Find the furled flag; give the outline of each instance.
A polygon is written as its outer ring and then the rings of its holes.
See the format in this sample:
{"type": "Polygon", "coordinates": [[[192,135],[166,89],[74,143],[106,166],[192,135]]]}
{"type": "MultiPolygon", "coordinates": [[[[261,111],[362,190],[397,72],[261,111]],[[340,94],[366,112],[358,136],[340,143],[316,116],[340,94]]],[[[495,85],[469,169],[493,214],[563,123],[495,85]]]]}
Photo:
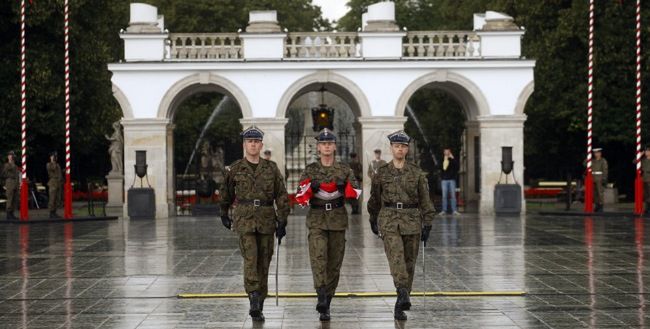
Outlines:
{"type": "Polygon", "coordinates": [[[311,198],[313,194],[311,187],[311,180],[312,179],[308,178],[299,183],[299,184],[298,190],[295,196],[295,199],[297,203],[303,207],[309,205],[309,201],[311,198]]]}
{"type": "Polygon", "coordinates": [[[358,199],[360,196],[362,191],[363,190],[354,188],[350,182],[351,181],[348,181],[345,188],[345,198],[348,199],[358,199]]]}

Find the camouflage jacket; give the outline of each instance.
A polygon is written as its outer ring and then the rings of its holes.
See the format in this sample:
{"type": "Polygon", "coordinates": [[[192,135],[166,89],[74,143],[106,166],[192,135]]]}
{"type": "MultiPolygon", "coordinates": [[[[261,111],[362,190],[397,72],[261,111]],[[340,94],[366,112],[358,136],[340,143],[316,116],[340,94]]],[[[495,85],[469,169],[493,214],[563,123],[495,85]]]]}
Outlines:
{"type": "MultiPolygon", "coordinates": [[[[302,174],[300,181],[310,178],[313,181],[317,181],[321,183],[331,182],[342,183],[349,181],[354,188],[359,188],[359,184],[349,166],[335,161],[332,165],[328,167],[324,166],[318,161],[308,165],[302,174]]],[[[328,211],[324,209],[309,209],[306,219],[306,224],[308,228],[315,228],[325,230],[330,230],[339,231],[347,229],[348,225],[348,215],[345,206],[328,211]]]]}
{"type": "Polygon", "coordinates": [[[606,159],[605,158],[597,159],[593,158],[592,161],[592,174],[595,179],[597,179],[601,178],[603,183],[606,183],[608,180],[608,164],[606,159]]]}
{"type": "Polygon", "coordinates": [[[60,166],[56,163],[48,162],[46,166],[47,171],[48,175],[48,186],[53,187],[58,186],[62,183],[63,179],[62,171],[61,170],[60,166]]]}
{"type": "Polygon", "coordinates": [[[239,233],[256,232],[264,234],[271,234],[275,232],[276,220],[280,223],[286,225],[289,212],[288,199],[284,179],[275,162],[261,159],[255,171],[244,158],[236,161],[230,166],[230,170],[226,173],[220,206],[222,214],[226,214],[231,206],[233,207],[233,229],[239,233]],[[239,200],[254,200],[258,199],[264,202],[275,201],[275,206],[256,206],[250,202],[239,202],[239,200]]]}
{"type": "Polygon", "coordinates": [[[379,167],[377,174],[373,177],[368,208],[371,222],[378,221],[379,232],[390,232],[404,235],[420,233],[423,225],[432,225],[435,210],[429,195],[427,178],[425,173],[413,163],[406,163],[402,169],[395,168],[392,161],[379,167]],[[384,203],[418,204],[418,208],[404,209],[398,209],[384,206],[384,203]]]}
{"type": "Polygon", "coordinates": [[[6,162],[3,167],[2,174],[3,175],[1,175],[4,180],[9,179],[11,179],[18,180],[19,176],[18,168],[17,165],[12,163],[6,162]]]}

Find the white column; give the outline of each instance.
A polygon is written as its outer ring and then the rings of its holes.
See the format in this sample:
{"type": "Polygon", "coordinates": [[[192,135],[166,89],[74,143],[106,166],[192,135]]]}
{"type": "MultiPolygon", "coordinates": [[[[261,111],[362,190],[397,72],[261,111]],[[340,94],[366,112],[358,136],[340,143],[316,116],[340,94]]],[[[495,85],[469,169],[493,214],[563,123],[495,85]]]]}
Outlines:
{"type": "Polygon", "coordinates": [[[173,180],[170,180],[171,174],[168,172],[170,159],[168,158],[170,154],[168,147],[171,147],[168,140],[170,129],[170,121],[167,119],[123,119],[121,122],[124,128],[124,173],[125,181],[124,186],[125,190],[124,217],[128,217],[128,190],[131,186],[140,187],[140,180],[135,174],[134,166],[135,164],[135,151],[140,150],[148,151],[146,155],[148,168],[147,172],[147,176],[143,181],[143,186],[147,186],[147,178],[149,183],[154,190],[155,194],[156,218],[167,218],[169,214],[169,209],[173,204],[173,198],[170,206],[168,194],[171,187],[173,189],[173,180]]]}
{"type": "MultiPolygon", "coordinates": [[[[480,213],[489,215],[494,214],[494,187],[498,183],[501,172],[501,160],[502,154],[501,147],[506,146],[513,147],[512,153],[514,164],[513,173],[517,182],[522,186],[522,213],[525,213],[525,201],[523,197],[524,148],[524,123],[526,119],[526,115],[506,115],[502,116],[478,116],[480,131],[481,181],[480,208],[480,213]]],[[[510,174],[509,182],[513,182],[510,174]]]]}

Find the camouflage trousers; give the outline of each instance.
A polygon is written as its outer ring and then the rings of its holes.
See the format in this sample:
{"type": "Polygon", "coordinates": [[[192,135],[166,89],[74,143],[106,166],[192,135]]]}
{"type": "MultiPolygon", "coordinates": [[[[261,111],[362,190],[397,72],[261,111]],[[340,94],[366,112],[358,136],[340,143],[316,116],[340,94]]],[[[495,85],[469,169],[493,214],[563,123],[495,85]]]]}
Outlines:
{"type": "Polygon", "coordinates": [[[310,228],[308,237],[310,258],[314,284],[314,288],[326,287],[326,292],[328,296],[333,296],[337,288],[340,275],[340,271],[345,251],[345,230],[339,231],[325,230],[310,228]]]}
{"type": "Polygon", "coordinates": [[[50,212],[53,212],[57,210],[61,203],[61,190],[60,186],[49,186],[48,208],[50,212]]]}
{"type": "Polygon", "coordinates": [[[13,212],[17,206],[19,199],[19,186],[16,179],[5,179],[6,207],[6,212],[13,212]]]}
{"type": "Polygon", "coordinates": [[[602,178],[598,175],[594,175],[593,181],[594,189],[594,202],[601,205],[604,204],[604,193],[605,187],[602,178]]]}
{"type": "Polygon", "coordinates": [[[416,262],[418,255],[420,239],[420,234],[404,235],[394,232],[390,233],[384,233],[382,239],[383,239],[385,252],[387,256],[391,274],[396,288],[405,288],[411,291],[414,275],[416,262]]]}
{"type": "Polygon", "coordinates": [[[268,280],[269,266],[273,255],[274,245],[274,234],[262,234],[255,232],[249,232],[247,233],[240,233],[239,238],[239,244],[241,253],[244,260],[244,284],[246,293],[250,293],[257,290],[261,295],[262,299],[266,298],[268,291],[268,280]]]}
{"type": "Polygon", "coordinates": [[[646,204],[650,205],[650,182],[643,182],[644,190],[644,201],[646,204]]]}

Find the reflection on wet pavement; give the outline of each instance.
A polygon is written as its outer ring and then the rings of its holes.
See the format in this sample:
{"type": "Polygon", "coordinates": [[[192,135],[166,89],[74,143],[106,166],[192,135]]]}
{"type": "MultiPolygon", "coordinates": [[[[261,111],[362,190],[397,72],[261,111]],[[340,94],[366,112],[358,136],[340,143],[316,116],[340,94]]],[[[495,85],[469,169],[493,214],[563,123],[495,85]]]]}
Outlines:
{"type": "MultiPolygon", "coordinates": [[[[243,291],[241,269],[242,263],[235,234],[224,229],[218,219],[186,217],[152,221],[127,221],[26,225],[0,225],[0,313],[0,328],[363,328],[511,328],[644,327],[647,322],[645,283],[649,280],[644,274],[647,267],[644,254],[649,238],[645,220],[618,218],[544,217],[535,215],[519,218],[500,218],[465,215],[457,218],[437,218],[426,251],[426,278],[422,278],[422,257],[418,261],[413,291],[443,291],[527,291],[526,297],[426,297],[414,297],[408,321],[400,324],[392,320],[394,298],[336,298],[332,303],[332,323],[319,324],[313,298],[280,299],[280,306],[270,298],[263,309],[267,320],[264,324],[254,324],[247,315],[247,299],[178,299],[178,293],[219,293],[243,291]]],[[[367,218],[352,217],[347,239],[347,248],[338,291],[394,291],[381,241],[370,232],[367,218]]],[[[289,292],[313,292],[303,216],[291,216],[287,237],[283,240],[279,270],[279,290],[289,292]]],[[[270,275],[269,290],[275,292],[275,279],[270,275]]],[[[275,258],[270,268],[275,269],[275,258]]]]}

